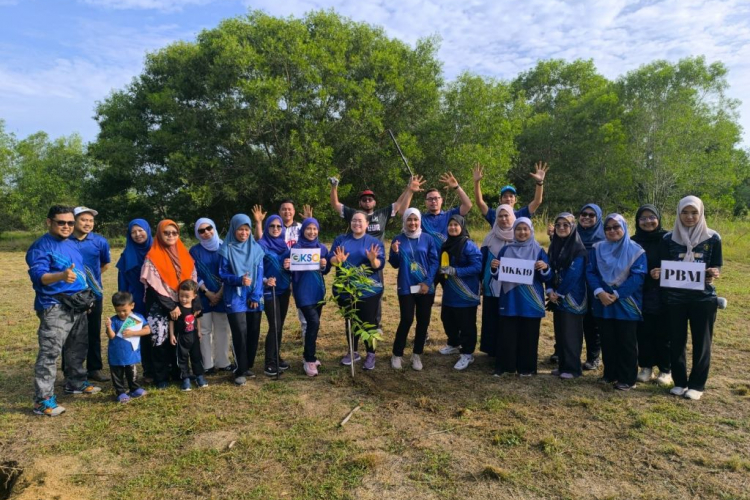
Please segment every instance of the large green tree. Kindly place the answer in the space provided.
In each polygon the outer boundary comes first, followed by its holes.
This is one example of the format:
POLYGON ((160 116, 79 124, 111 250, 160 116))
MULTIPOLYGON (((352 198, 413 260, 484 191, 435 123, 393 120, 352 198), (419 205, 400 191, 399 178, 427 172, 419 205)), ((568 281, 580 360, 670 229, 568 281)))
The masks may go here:
POLYGON ((396 198, 408 179, 385 130, 390 127, 403 138, 405 150, 417 163, 424 155, 415 139, 438 109, 441 68, 435 57, 436 42, 431 39, 419 41, 414 48, 386 36, 382 29, 354 22, 331 12, 318 11, 299 19, 272 17, 260 12, 224 21, 216 28, 201 32, 195 42, 177 42, 147 57, 144 71, 126 89, 116 92, 98 106, 96 116, 102 130, 91 153, 109 165, 100 175, 103 197, 99 204, 109 215, 121 217, 140 209, 140 215, 171 216, 188 221, 206 212, 225 222, 235 212, 248 212, 255 202, 275 208, 280 200, 291 197, 298 203, 316 203, 318 216, 331 219, 334 213, 324 208, 328 194, 327 175, 342 177, 341 195, 366 187, 376 188, 383 198, 396 198))

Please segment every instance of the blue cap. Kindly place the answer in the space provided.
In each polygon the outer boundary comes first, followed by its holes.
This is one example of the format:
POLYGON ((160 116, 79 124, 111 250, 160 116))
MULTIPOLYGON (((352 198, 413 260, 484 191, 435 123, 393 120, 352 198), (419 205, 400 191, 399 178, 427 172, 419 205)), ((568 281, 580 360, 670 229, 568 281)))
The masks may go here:
POLYGON ((511 185, 507 185, 503 187, 502 187, 500 191, 500 195, 502 198, 502 195, 506 192, 511 192, 515 195, 517 195, 517 192, 515 187, 511 185))

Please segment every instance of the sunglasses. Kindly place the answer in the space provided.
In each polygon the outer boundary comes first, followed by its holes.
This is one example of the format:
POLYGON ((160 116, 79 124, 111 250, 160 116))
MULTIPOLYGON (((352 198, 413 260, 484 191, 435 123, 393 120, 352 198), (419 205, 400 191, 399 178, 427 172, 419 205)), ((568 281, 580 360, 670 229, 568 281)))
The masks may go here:
POLYGON ((164 231, 161 233, 165 236, 176 236, 179 234, 178 231, 172 230, 171 231, 167 230, 169 231, 164 231))
POLYGON ((75 225, 75 221, 66 221, 62 220, 52 219, 52 221, 56 223, 58 227, 63 227, 67 225, 69 227, 74 227, 75 225))
POLYGON ((200 228, 196 231, 200 234, 203 234, 209 231, 213 231, 214 229, 214 227, 210 225, 209 225, 204 228, 200 228))
POLYGON ((592 212, 581 212, 579 216, 579 217, 584 218, 596 218, 596 214, 592 212))
POLYGON ((281 229, 282 226, 278 224, 271 224, 267 227, 269 227, 269 229, 281 229))
POLYGON ((608 226, 604 228, 604 231, 607 232, 616 232, 622 229, 622 227, 618 225, 614 225, 616 226, 608 226))

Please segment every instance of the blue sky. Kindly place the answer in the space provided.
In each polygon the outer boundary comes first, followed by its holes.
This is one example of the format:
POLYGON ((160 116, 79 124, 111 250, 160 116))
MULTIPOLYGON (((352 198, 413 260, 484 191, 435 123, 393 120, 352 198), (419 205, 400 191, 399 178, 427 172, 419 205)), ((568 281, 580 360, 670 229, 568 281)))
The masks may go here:
POLYGON ((4 120, 6 130, 22 138, 41 129, 54 137, 78 132, 87 140, 95 140, 98 128, 92 117, 95 103, 128 84, 142 69, 144 55, 177 40, 192 40, 200 30, 214 27, 221 19, 244 14, 250 9, 261 9, 274 16, 300 16, 314 9, 332 9, 355 20, 381 25, 389 35, 413 45, 418 38, 438 34, 443 38, 439 56, 448 80, 465 70, 508 80, 545 58, 593 58, 598 70, 611 79, 655 59, 677 60, 690 55, 705 55, 709 63, 720 59, 729 69, 730 96, 744 101, 740 110, 746 146, 750 143, 750 3, 746 0, 693 0, 595 1, 529 0, 523 1, 413 0, 0 0, 0 119, 4 120))

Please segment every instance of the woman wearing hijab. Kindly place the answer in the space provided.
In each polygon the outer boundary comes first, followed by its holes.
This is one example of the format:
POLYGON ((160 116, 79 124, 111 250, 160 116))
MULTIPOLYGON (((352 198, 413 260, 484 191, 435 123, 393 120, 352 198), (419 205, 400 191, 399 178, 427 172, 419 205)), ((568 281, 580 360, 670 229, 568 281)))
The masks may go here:
POLYGON ((420 371, 423 367, 421 359, 431 315, 435 292, 434 283, 439 263, 438 253, 434 239, 421 230, 421 213, 416 208, 408 208, 403 215, 402 233, 393 239, 388 261, 394 269, 398 269, 397 290, 400 312, 400 320, 396 333, 393 346, 391 364, 394 369, 401 369, 407 337, 416 316, 416 329, 411 364, 414 370, 420 371))
POLYGON ((581 366, 580 357, 583 339, 583 319, 588 309, 585 271, 586 265, 587 251, 578 234, 574 217, 571 213, 563 212, 556 217, 549 252, 549 260, 553 275, 551 282, 547 284, 547 293, 553 313, 553 320, 558 361, 558 369, 553 371, 553 375, 558 375, 563 379, 572 379, 581 375, 581 366))
MULTIPOLYGON (((174 221, 167 219, 158 223, 156 237, 151 248, 146 255, 141 272, 141 281, 146 287, 145 297, 148 323, 151 330, 151 338, 154 381, 160 389, 166 388, 171 371, 175 379, 179 378, 176 369, 176 349, 169 341, 169 319, 176 320, 180 315, 178 296, 178 289, 181 282, 188 279, 197 280, 197 275, 194 261, 179 236, 179 226, 174 221)), ((200 304, 196 301, 193 308, 200 310, 200 304)))
MULTIPOLYGON (((356 304, 357 316, 362 322, 376 325, 378 305, 383 292, 383 286, 378 272, 385 266, 385 255, 383 243, 375 237, 366 234, 367 226, 367 215, 362 211, 356 211, 350 221, 351 233, 339 235, 332 244, 333 254, 330 259, 331 264, 358 267, 364 264, 366 273, 372 282, 368 290, 363 290, 360 301, 356 304)), ((363 370, 373 370, 375 366, 375 347, 373 343, 365 342, 367 353, 363 366, 363 370)), ((359 337, 352 334, 354 358, 348 353, 341 359, 341 364, 348 366, 362 359, 357 351, 359 337)), ((351 298, 346 294, 340 293, 335 287, 332 292, 340 306, 345 306, 351 298)), ((351 335, 347 330, 347 343, 351 335)))
MULTIPOLYGON (((498 258, 502 264, 502 258, 509 258, 534 261, 534 279, 531 285, 507 282, 502 282, 499 303, 499 313, 504 323, 500 339, 495 372, 496 377, 505 373, 517 373, 523 377, 531 376, 537 373, 537 362, 539 333, 541 320, 546 314, 543 283, 550 281, 552 277, 547 255, 540 245, 536 242, 534 229, 530 219, 521 216, 513 224, 514 241, 500 250, 498 258)), ((499 271, 495 270, 493 275, 496 279, 499 271)))
MULTIPOLYGON (((587 251, 590 251, 596 243, 605 240, 602 217, 603 214, 601 209, 598 205, 591 203, 582 207, 579 213, 578 224, 578 233, 587 251)), ((583 320, 584 337, 586 345, 586 361, 583 366, 583 370, 595 370, 600 366, 601 344, 600 335, 597 322, 592 314, 593 298, 590 294, 590 289, 588 298, 589 306, 588 310, 583 320)))
MULTIPOLYGON (((143 219, 135 219, 129 222, 125 248, 116 265, 118 272, 118 290, 130 292, 135 303, 134 311, 146 318, 147 314, 145 299, 144 286, 140 279, 141 271, 145 258, 153 243, 151 230, 147 221, 143 219)), ((145 340, 141 345, 141 361, 144 371, 144 377, 153 378, 153 365, 151 351, 152 344, 145 340)))
MULTIPOLYGON (((664 236, 660 250, 662 260, 704 263, 706 267, 704 290, 688 290, 673 288, 662 288, 662 298, 670 333, 670 345, 672 376, 675 384, 670 393, 693 400, 699 400, 705 388, 710 366, 712 335, 717 312, 718 300, 713 281, 720 276, 720 269, 723 264, 721 238, 717 232, 708 228, 706 222, 703 202, 695 196, 688 196, 679 201, 674 230, 664 236), (688 378, 686 358, 687 327, 690 323, 693 356, 692 369, 688 378)), ((660 276, 660 268, 656 268, 651 271, 651 277, 658 280, 660 276)))
POLYGON ((491 356, 496 356, 501 326, 499 319, 499 306, 500 282, 492 278, 493 271, 497 269, 499 265, 498 255, 501 249, 508 244, 513 242, 513 223, 517 220, 511 205, 503 204, 497 208, 492 228, 483 241, 481 247, 483 275, 482 286, 483 297, 482 316, 482 328, 480 340, 480 350, 491 356))
POLYGON ((282 218, 278 215, 272 215, 265 222, 263 235, 258 242, 265 252, 263 261, 264 277, 264 309, 268 324, 268 330, 265 342, 265 354, 264 373, 268 376, 277 376, 280 370, 285 372, 289 367, 288 363, 284 361, 279 352, 281 344, 284 324, 288 309, 291 292, 290 286, 291 282, 290 263, 290 252, 284 237, 282 218))
POLYGON ((448 340, 447 345, 439 350, 442 355, 461 354, 453 369, 464 370, 475 360, 473 355, 477 339, 476 314, 480 301, 479 290, 482 267, 482 259, 481 252, 471 240, 462 216, 455 214, 448 219, 448 236, 441 249, 441 266, 438 272, 437 280, 443 285, 443 296, 441 312, 441 318, 448 340))
POLYGON ((209 376, 217 371, 231 371, 232 367, 228 356, 229 346, 230 330, 223 299, 223 285, 219 276, 219 263, 220 257, 218 251, 222 242, 218 235, 218 231, 213 220, 206 218, 199 218, 195 224, 195 237, 199 242, 188 250, 196 263, 198 279, 198 289, 201 300, 202 314, 199 319, 201 332, 200 346, 204 369, 209 376))
POLYGON ((648 273, 645 279, 643 290, 643 321, 638 324, 637 334, 638 350, 638 363, 640 368, 637 378, 638 382, 649 382, 653 377, 653 367, 657 365, 659 372, 657 383, 663 386, 667 386, 672 384, 669 344, 669 334, 668 325, 664 322, 660 299, 659 281, 650 276, 651 270, 660 267, 660 246, 666 231, 662 229, 660 211, 653 205, 647 204, 640 207, 636 214, 636 230, 632 240, 639 244, 645 251, 647 260, 648 273))
POLYGON ((302 221, 299 240, 291 247, 302 249, 320 249, 320 269, 313 271, 292 271, 292 288, 296 305, 307 323, 304 329, 303 369, 306 375, 313 377, 318 375, 317 367, 321 365, 316 356, 316 345, 325 294, 325 285, 323 276, 329 272, 330 268, 326 263, 329 257, 327 248, 318 241, 319 223, 315 218, 308 218, 302 221))
POLYGON ((244 214, 237 214, 231 218, 229 230, 218 252, 220 256, 219 275, 224 285, 224 302, 232 335, 232 343, 236 367, 234 371, 234 384, 244 385, 247 378, 254 378, 253 367, 257 351, 263 306, 263 264, 264 252, 260 245, 251 236, 252 227, 250 218, 244 214))
POLYGON ((644 279, 647 272, 647 259, 642 247, 630 239, 626 220, 619 214, 609 214, 604 221, 605 240, 595 244, 589 255, 587 270, 587 282, 594 298, 593 315, 597 319, 601 336, 604 373, 601 380, 606 383, 614 383, 616 389, 625 391, 635 388, 637 372, 637 327, 642 318, 642 292, 644 279))

